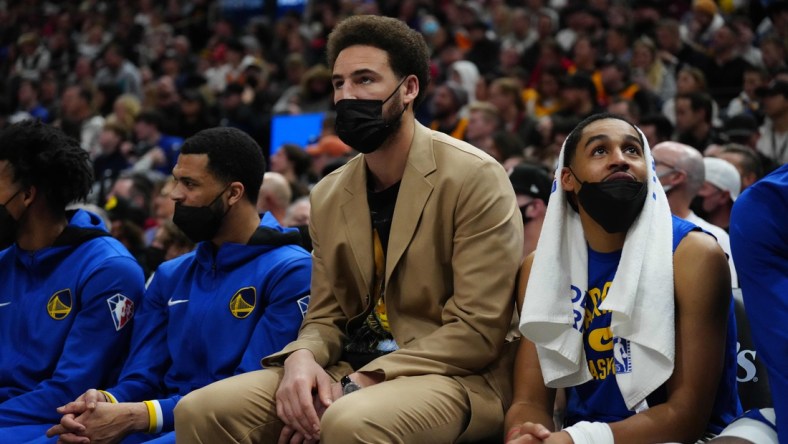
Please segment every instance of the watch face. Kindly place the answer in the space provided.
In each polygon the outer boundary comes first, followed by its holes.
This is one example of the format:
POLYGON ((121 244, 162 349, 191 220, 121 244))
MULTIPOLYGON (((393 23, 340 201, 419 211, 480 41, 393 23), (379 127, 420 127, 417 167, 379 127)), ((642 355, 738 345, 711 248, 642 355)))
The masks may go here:
POLYGON ((349 376, 345 376, 340 380, 342 388, 343 396, 353 392, 361 389, 361 387, 350 379, 349 376))
POLYGON ((359 390, 362 388, 357 384, 353 382, 351 382, 343 386, 343 394, 346 395, 359 390))

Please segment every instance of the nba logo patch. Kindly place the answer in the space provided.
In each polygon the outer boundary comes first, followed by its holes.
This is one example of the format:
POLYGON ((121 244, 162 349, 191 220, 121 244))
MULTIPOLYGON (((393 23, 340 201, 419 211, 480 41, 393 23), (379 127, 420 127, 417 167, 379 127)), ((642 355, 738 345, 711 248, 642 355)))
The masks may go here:
POLYGON ((253 287, 243 287, 245 288, 239 289, 231 299, 229 306, 231 314, 236 318, 243 319, 249 316, 254 310, 256 303, 256 289, 253 287))
POLYGON ((614 353, 615 369, 615 374, 622 374, 631 373, 632 367, 630 349, 630 342, 624 338, 614 337, 613 342, 614 344, 613 349, 614 353))
POLYGON ((65 319, 70 314, 73 303, 70 289, 64 289, 53 294, 49 300, 46 307, 48 313, 52 319, 59 320, 65 319))
POLYGON ((307 295, 297 300, 297 302, 300 312, 301 310, 302 317, 305 317, 306 313, 307 313, 308 307, 310 300, 310 295, 307 295))
POLYGON ((119 293, 107 299, 107 301, 111 315, 116 331, 120 330, 129 323, 133 316, 134 312, 134 304, 132 300, 119 293))

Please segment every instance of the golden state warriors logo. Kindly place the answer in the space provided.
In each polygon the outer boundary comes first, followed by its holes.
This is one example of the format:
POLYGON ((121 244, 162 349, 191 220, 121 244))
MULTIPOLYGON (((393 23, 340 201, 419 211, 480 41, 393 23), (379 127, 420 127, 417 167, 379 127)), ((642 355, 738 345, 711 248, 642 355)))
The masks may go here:
POLYGON ((58 320, 64 319, 70 314, 73 303, 70 289, 65 289, 57 292, 52 295, 47 304, 47 311, 51 318, 58 320))
POLYGON ((256 289, 253 287, 245 287, 238 290, 230 300, 229 309, 233 316, 239 319, 243 319, 249 316, 254 310, 256 302, 256 289))

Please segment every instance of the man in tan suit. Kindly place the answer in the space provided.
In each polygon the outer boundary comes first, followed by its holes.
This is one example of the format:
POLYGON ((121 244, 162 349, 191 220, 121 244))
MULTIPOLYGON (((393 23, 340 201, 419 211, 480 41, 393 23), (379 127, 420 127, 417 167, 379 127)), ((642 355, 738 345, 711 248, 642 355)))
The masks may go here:
POLYGON ((367 442, 434 443, 499 438, 510 393, 511 362, 504 343, 512 314, 512 290, 522 251, 522 221, 507 174, 492 158, 470 145, 417 124, 412 110, 422 100, 428 79, 428 50, 421 36, 396 19, 359 15, 342 22, 330 36, 328 47, 337 111, 337 135, 361 154, 320 182, 312 192, 313 277, 311 303, 297 340, 263 361, 266 370, 239 376, 196 392, 180 401, 176 414, 177 442, 305 442, 340 443, 367 442))

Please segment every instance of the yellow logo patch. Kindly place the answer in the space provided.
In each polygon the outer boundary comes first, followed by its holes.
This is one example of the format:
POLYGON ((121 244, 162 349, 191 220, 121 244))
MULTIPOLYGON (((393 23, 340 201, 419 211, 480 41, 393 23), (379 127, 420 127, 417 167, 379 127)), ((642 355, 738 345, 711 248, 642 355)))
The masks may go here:
POLYGON ((47 311, 51 318, 58 320, 65 319, 71 312, 73 302, 70 289, 65 289, 57 292, 52 295, 47 304, 47 311))
POLYGON ((245 287, 238 290, 230 300, 229 308, 232 315, 239 319, 243 319, 249 316, 254 310, 256 303, 256 289, 253 287, 245 287))

